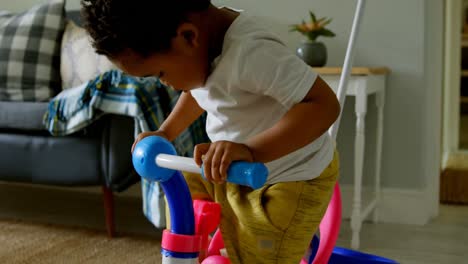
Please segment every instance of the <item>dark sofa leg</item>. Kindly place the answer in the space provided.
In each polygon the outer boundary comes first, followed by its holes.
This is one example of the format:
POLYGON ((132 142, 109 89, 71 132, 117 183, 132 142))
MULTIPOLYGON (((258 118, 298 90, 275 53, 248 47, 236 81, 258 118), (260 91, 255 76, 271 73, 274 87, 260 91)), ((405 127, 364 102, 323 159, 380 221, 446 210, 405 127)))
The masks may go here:
POLYGON ((109 238, 113 238, 115 235, 115 231, 114 210, 114 199, 112 190, 107 187, 103 185, 102 188, 104 203, 105 215, 106 227, 107 233, 109 238))

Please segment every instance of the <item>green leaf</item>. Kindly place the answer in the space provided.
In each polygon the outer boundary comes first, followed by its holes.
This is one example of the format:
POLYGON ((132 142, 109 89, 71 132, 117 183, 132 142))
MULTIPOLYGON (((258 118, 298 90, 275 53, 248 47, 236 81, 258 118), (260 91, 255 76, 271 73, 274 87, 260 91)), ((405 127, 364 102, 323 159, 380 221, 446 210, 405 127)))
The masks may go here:
POLYGON ((336 36, 335 33, 334 33, 331 31, 327 29, 323 29, 320 31, 320 35, 324 36, 325 37, 334 37, 336 36))
POLYGON ((325 26, 331 23, 332 19, 331 17, 330 19, 326 20, 323 24, 323 26, 325 26))
POLYGON ((313 23, 316 23, 317 20, 315 14, 311 11, 309 11, 311 19, 313 23))
POLYGON ((291 26, 289 30, 289 32, 294 32, 299 31, 296 25, 292 26, 291 26))
POLYGON ((319 34, 319 32, 317 31, 311 31, 313 32, 308 32, 307 35, 308 39, 313 42, 318 38, 319 34))
POLYGON ((319 19, 318 18, 317 23, 320 23, 326 19, 325 17, 319 19))

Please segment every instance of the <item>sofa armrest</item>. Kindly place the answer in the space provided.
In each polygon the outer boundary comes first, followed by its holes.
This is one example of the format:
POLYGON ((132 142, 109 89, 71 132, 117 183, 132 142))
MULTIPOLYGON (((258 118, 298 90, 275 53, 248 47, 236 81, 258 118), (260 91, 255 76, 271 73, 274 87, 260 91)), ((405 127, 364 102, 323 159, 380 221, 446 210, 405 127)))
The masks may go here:
POLYGON ((104 123, 101 144, 101 156, 103 175, 107 186, 114 191, 123 191, 133 184, 141 180, 134 170, 131 160, 131 147, 134 141, 134 119, 129 117, 116 115, 110 115, 105 117, 104 123))

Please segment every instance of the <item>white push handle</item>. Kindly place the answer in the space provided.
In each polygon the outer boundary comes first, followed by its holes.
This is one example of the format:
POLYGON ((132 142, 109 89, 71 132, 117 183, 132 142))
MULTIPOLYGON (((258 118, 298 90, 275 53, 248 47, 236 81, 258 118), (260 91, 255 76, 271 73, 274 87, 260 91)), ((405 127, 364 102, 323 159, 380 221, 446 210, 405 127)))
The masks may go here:
POLYGON ((158 166, 165 168, 193 173, 200 174, 201 170, 197 165, 193 159, 194 158, 190 158, 172 155, 164 154, 160 154, 156 156, 155 161, 158 166))
POLYGON ((352 66, 355 52, 355 48, 354 45, 358 36, 362 19, 364 14, 365 0, 358 0, 352 26, 351 33, 349 39, 345 57, 344 63, 337 93, 337 96, 341 107, 341 111, 339 117, 332 126, 329 130, 329 132, 332 138, 336 140, 337 133, 338 131, 345 102, 347 85, 348 85, 348 80, 350 76, 352 66))

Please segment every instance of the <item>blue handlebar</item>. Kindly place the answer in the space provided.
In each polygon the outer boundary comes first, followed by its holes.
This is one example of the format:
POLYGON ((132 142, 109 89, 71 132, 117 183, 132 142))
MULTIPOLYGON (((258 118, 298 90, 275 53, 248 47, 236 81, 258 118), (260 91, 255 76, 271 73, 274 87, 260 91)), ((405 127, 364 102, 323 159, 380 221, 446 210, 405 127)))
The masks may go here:
MULTIPOLYGON (((232 162, 227 172, 227 182, 233 183, 246 186, 249 186, 254 189, 258 189, 264 185, 267 179, 268 174, 268 170, 263 163, 256 163, 248 162, 238 161, 236 162, 232 162)), ((204 172, 202 168, 201 174, 204 178, 204 172)))
MULTIPOLYGON (((151 181, 157 181, 164 182, 170 179, 173 175, 173 170, 159 167, 155 162, 156 155, 165 154, 175 155, 176 152, 172 144, 167 140, 161 137, 153 136, 145 138, 139 142, 134 149, 132 159, 134 167, 140 176, 151 181)), ((264 164, 238 161, 231 164, 227 172, 228 176, 227 181, 233 183, 252 187, 253 189, 257 189, 263 186, 267 180, 268 170, 264 164)), ((201 174, 203 175, 203 170, 201 170, 201 174)))

